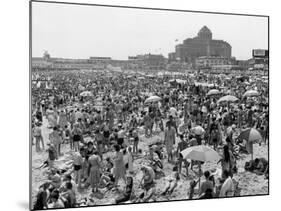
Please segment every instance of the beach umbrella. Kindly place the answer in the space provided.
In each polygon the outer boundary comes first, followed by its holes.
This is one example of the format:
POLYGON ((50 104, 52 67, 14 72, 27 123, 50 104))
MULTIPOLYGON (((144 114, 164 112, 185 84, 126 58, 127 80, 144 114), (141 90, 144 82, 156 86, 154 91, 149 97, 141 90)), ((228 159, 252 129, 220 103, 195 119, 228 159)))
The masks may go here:
POLYGON ((157 96, 151 96, 145 100, 145 103, 148 103, 157 102, 161 100, 161 98, 157 96))
POLYGON ((252 143, 259 142, 262 140, 262 137, 260 133, 257 129, 253 128, 247 128, 249 129, 242 130, 239 136, 237 137, 241 140, 243 140, 243 139, 247 141, 248 142, 252 143))
POLYGON ((88 96, 93 96, 93 94, 89 91, 83 91, 85 92, 81 92, 80 95, 81 96, 85 97, 88 96))
POLYGON ((253 161, 253 144, 256 143, 260 143, 262 141, 262 137, 260 133, 257 129, 253 128, 247 128, 249 129, 242 130, 239 136, 238 137, 239 140, 246 140, 248 142, 249 146, 251 146, 252 147, 251 152, 251 158, 253 161))
POLYGON ((255 90, 250 90, 246 91, 243 95, 243 97, 252 97, 259 96, 259 92, 255 90))
POLYGON ((208 91, 210 92, 207 93, 207 96, 216 95, 220 94, 220 91, 216 89, 212 89, 208 91))
POLYGON ((234 102, 238 100, 238 98, 232 95, 228 95, 221 97, 218 101, 218 103, 223 102, 234 102))
MULTIPOLYGON (((202 162, 213 161, 217 161, 221 159, 220 155, 213 149, 204 145, 199 145, 197 146, 193 146, 181 151, 181 153, 184 159, 189 159, 202 162)), ((199 163, 199 171, 200 173, 201 171, 201 163, 199 163)), ((200 180, 201 176, 199 172, 199 187, 200 187, 200 180)))
POLYGON ((181 151, 181 153, 184 159, 189 159, 203 162, 212 161, 217 161, 221 159, 220 155, 213 149, 207 146, 203 145, 199 145, 197 146, 193 146, 181 151))
POLYGON ((205 131, 201 126, 196 126, 192 128, 191 127, 191 132, 195 134, 196 135, 202 135, 206 132, 205 131))

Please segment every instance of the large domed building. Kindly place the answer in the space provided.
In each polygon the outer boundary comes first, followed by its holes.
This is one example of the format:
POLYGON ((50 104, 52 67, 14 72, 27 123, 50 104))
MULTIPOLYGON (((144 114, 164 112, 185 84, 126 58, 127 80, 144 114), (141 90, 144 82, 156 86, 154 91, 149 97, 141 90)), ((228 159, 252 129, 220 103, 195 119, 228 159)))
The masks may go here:
POLYGON ((175 48, 175 52, 169 54, 169 60, 175 60, 183 62, 187 62, 194 63, 196 58, 204 56, 220 57, 231 58, 231 45, 225 41, 221 40, 216 40, 212 39, 212 33, 210 29, 206 26, 203 26, 199 31, 196 37, 192 38, 188 38, 184 40, 182 44, 178 44, 175 48))

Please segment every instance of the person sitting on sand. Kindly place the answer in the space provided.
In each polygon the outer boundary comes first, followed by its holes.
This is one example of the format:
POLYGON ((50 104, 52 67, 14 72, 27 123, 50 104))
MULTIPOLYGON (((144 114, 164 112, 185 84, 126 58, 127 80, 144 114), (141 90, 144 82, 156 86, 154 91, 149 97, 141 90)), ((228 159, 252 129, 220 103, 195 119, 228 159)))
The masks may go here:
POLYGON ((265 174, 268 169, 268 161, 264 158, 256 158, 254 161, 254 173, 255 173, 259 175, 265 174))
POLYGON ((247 149, 247 144, 248 144, 246 140, 244 139, 240 140, 239 139, 236 143, 239 147, 239 152, 244 153, 249 153, 247 149))
POLYGON ((116 199, 115 198, 115 203, 118 204, 125 202, 129 200, 130 200, 132 194, 133 188, 133 178, 130 176, 128 176, 127 179, 125 191, 123 194, 116 199))
POLYGON ((60 188, 60 187, 62 183, 60 172, 59 170, 53 169, 51 171, 51 176, 50 174, 49 178, 51 181, 51 185, 56 189, 60 188))
POLYGON ((223 184, 222 185, 220 192, 219 197, 225 197, 234 196, 234 185, 230 174, 229 171, 225 170, 223 172, 224 177, 222 178, 226 178, 223 184))
POLYGON ((112 161, 111 161, 109 157, 108 157, 104 160, 106 161, 105 166, 105 168, 101 176, 100 183, 100 185, 104 186, 109 188, 111 185, 112 187, 115 182, 115 178, 113 174, 113 166, 114 166, 112 161))
POLYGON ((65 208, 64 204, 60 198, 60 195, 58 191, 53 191, 50 196, 50 202, 52 203, 48 204, 48 208, 56 209, 57 208, 65 208))
POLYGON ((159 157, 159 153, 158 155, 155 151, 157 147, 154 144, 153 146, 149 146, 149 149, 148 158, 150 162, 151 167, 153 168, 154 172, 158 172, 162 171, 163 167, 163 165, 160 158, 159 157))
POLYGON ((201 199, 212 199, 213 197, 213 190, 208 188, 208 189, 205 190, 204 194, 199 197, 201 199))
POLYGON ((213 193, 213 183, 214 182, 210 181, 209 177, 210 179, 210 173, 209 171, 205 171, 204 173, 205 179, 204 183, 203 181, 200 187, 199 196, 203 195, 205 194, 207 189, 210 189, 213 193))
POLYGON ((77 186, 75 182, 72 178, 70 174, 66 174, 68 175, 65 175, 63 179, 63 183, 61 185, 59 189, 60 192, 63 192, 67 190, 66 185, 67 183, 71 183, 72 185, 72 191, 73 189, 74 193, 77 193, 77 186))
POLYGON ((172 175, 169 176, 165 178, 167 182, 165 187, 164 190, 164 192, 160 195, 164 195, 163 196, 167 194, 170 195, 172 194, 174 190, 177 186, 178 182, 180 179, 180 177, 178 172, 178 168, 179 167, 175 166, 174 165, 172 175))
POLYGON ((66 209, 67 208, 74 208, 76 204, 76 195, 73 189, 72 183, 71 182, 67 182, 65 185, 66 189, 67 190, 61 193, 61 198, 64 203, 66 209))
POLYGON ((143 171, 143 176, 141 180, 140 185, 142 186, 143 190, 143 191, 140 195, 137 200, 137 202, 147 202, 155 200, 153 199, 155 195, 156 190, 155 189, 154 184, 155 174, 152 168, 148 166, 142 166, 141 169, 142 173, 143 171))
POLYGON ((195 188, 198 182, 199 182, 199 178, 196 182, 195 180, 190 181, 190 187, 188 193, 188 197, 189 199, 193 199, 194 193, 195 188))
POLYGON ((47 208, 47 198, 49 194, 48 187, 49 189, 50 184, 51 183, 47 182, 45 183, 39 187, 39 191, 36 196, 36 200, 33 208, 35 210, 42 210, 47 208))

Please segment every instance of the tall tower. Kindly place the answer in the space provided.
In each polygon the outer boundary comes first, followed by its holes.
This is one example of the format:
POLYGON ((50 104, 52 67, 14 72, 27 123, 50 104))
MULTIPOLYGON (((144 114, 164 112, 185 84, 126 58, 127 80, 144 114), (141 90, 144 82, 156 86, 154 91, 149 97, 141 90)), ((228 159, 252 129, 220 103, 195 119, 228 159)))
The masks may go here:
POLYGON ((197 37, 203 40, 208 40, 208 41, 212 40, 212 33, 208 27, 207 26, 203 26, 200 30, 197 35, 197 37))
POLYGON ((47 60, 50 59, 50 53, 49 55, 48 51, 45 50, 43 56, 43 58, 47 60))

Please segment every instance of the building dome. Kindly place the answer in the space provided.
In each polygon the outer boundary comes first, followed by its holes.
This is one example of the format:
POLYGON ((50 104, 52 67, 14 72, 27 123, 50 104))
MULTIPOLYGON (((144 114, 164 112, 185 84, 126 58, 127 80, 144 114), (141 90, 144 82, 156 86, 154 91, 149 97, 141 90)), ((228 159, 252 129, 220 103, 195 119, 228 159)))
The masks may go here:
POLYGON ((212 33, 208 27, 207 26, 203 26, 198 33, 198 37, 200 38, 207 39, 212 39, 212 33))

